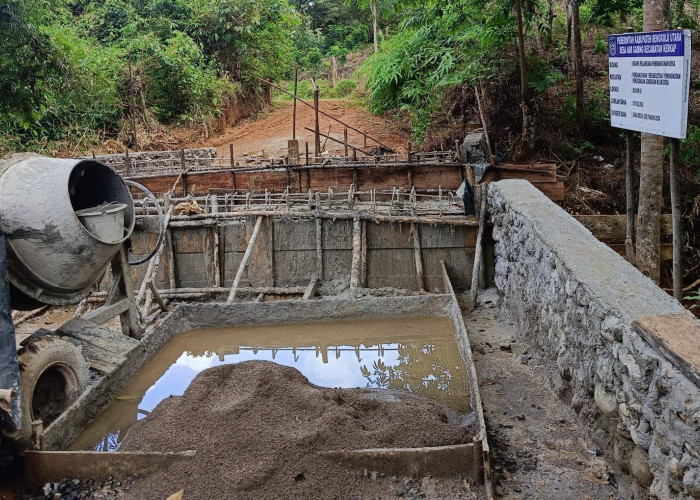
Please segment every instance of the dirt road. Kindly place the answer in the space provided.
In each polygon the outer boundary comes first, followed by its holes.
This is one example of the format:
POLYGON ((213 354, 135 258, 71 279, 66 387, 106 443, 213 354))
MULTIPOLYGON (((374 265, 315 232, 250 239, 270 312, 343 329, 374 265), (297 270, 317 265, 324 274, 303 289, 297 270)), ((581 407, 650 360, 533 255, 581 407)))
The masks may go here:
MULTIPOLYGON (((228 129, 222 134, 199 144, 198 147, 217 147, 221 156, 229 156, 229 143, 234 145, 234 156, 261 155, 280 157, 287 155, 287 141, 292 138, 292 106, 291 102, 261 115, 258 119, 246 121, 228 129)), ((355 106, 350 102, 342 100, 321 100, 320 105, 321 110, 366 133, 399 152, 405 152, 409 134, 394 123, 382 117, 372 115, 369 111, 355 106)), ((314 110, 300 103, 297 107, 297 137, 303 157, 306 141, 313 155, 314 146, 314 134, 304 128, 314 128, 314 110)), ((321 115, 320 120, 320 132, 343 142, 344 133, 343 126, 321 115)), ((344 145, 322 138, 321 142, 323 150, 335 155, 344 154, 344 145)), ((362 135, 349 129, 348 137, 349 145, 364 149, 364 141, 362 135)), ((372 148, 377 144, 368 139, 367 147, 372 148)))

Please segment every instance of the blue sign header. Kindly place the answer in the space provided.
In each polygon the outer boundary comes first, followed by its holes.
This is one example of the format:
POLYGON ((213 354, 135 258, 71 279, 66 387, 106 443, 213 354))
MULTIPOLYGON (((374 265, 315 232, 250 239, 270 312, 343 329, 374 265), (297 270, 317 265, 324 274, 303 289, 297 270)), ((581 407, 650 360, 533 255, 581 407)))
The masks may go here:
POLYGON ((685 35, 683 30, 675 30, 673 31, 663 31, 648 33, 632 33, 613 35, 608 36, 609 58, 620 57, 680 57, 684 56, 685 43, 685 35))

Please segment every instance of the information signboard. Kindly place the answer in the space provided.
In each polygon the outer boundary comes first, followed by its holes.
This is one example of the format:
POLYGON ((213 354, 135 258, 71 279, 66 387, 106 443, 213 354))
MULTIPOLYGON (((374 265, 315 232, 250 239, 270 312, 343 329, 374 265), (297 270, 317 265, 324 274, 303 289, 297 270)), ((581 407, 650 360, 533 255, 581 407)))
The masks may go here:
POLYGON ((608 36, 610 93, 610 105, 611 125, 618 128, 655 134, 673 138, 685 138, 687 129, 691 50, 691 36, 689 30, 676 30, 642 33, 629 33, 608 36))

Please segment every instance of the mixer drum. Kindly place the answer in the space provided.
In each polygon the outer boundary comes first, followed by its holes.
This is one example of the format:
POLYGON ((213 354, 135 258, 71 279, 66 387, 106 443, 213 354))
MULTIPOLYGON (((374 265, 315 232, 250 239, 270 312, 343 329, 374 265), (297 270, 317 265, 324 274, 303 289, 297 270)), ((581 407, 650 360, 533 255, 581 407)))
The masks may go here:
POLYGON ((0 223, 7 242, 8 272, 11 289, 13 309, 37 308, 37 304, 64 305, 77 303, 92 292, 96 283, 122 244, 132 233, 135 221, 133 201, 129 190, 121 177, 111 168, 95 160, 56 159, 30 154, 18 154, 0 159, 0 223))

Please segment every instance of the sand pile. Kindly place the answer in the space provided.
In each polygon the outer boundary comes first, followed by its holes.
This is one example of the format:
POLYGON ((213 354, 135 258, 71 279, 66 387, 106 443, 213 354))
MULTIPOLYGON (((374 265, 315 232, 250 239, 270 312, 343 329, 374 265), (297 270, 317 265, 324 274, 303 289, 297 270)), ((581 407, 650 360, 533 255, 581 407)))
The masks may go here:
POLYGON ((443 498, 469 498, 473 496, 463 478, 440 479, 391 477, 350 468, 318 455, 318 451, 383 447, 417 447, 469 443, 474 429, 464 425, 464 417, 431 400, 390 391, 359 389, 344 390, 323 388, 312 385, 298 370, 268 362, 251 361, 237 364, 220 366, 204 371, 195 379, 182 397, 172 397, 160 403, 150 416, 134 425, 122 443, 119 451, 197 451, 191 461, 140 479, 128 493, 128 497, 163 498, 181 489, 185 489, 185 498, 375 498, 439 496, 443 498))

